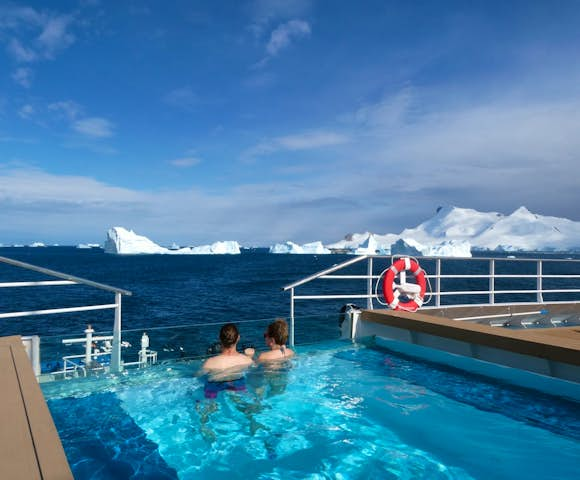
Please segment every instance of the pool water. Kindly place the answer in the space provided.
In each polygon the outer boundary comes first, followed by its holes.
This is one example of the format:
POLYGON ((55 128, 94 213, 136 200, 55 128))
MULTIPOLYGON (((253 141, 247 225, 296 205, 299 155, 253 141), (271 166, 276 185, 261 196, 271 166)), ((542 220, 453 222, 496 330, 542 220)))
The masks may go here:
POLYGON ((441 479, 576 478, 580 453, 580 405, 575 402, 497 383, 490 380, 397 354, 373 346, 336 341, 298 348, 298 356, 288 365, 274 369, 253 368, 246 376, 247 392, 220 392, 216 400, 204 399, 204 379, 194 376, 201 363, 196 362, 162 365, 117 376, 49 383, 42 386, 76 479, 201 479, 226 474, 230 478, 286 479, 425 478, 441 479))

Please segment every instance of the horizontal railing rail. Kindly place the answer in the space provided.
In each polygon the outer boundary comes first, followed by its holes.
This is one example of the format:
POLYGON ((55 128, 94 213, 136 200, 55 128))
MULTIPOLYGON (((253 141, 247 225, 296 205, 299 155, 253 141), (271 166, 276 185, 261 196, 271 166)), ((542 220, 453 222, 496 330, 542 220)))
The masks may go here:
MULTIPOLYGON (((560 288, 544 288, 543 280, 580 280, 580 274, 569 273, 553 274, 543 274, 544 264, 555 264, 568 263, 580 265, 580 260, 568 258, 564 259, 529 258, 447 257, 419 257, 420 261, 435 263, 434 272, 425 272, 430 288, 428 295, 434 299, 434 305, 426 305, 422 308, 437 308, 441 306, 441 298, 487 295, 487 302, 462 304, 458 303, 454 305, 500 305, 508 303, 532 303, 528 301, 498 303, 497 296, 506 295, 535 295, 535 303, 544 303, 544 294, 580 293, 580 285, 568 286, 560 288), (488 273, 458 274, 442 274, 442 266, 444 262, 450 263, 458 261, 469 262, 479 262, 487 265, 488 273), (441 281, 454 279, 471 280, 488 280, 488 288, 475 290, 442 290, 441 281), (536 273, 496 273, 497 263, 514 264, 535 264, 536 273), (497 288, 497 281, 510 279, 535 280, 535 287, 517 288, 497 288)), ((376 294, 373 285, 383 276, 374 272, 374 259, 392 260, 405 256, 363 255, 338 264, 283 287, 283 291, 290 291, 290 343, 294 343, 295 302, 301 300, 344 300, 367 299, 367 309, 374 309, 374 301, 380 301, 381 295, 376 294), (318 280, 333 280, 337 281, 356 280, 366 280, 366 292, 356 293, 297 294, 295 290, 318 280), (365 260, 367 261, 367 274, 333 274, 365 260)), ((552 300, 551 303, 560 303, 552 300)))
POLYGON ((104 291, 114 293, 115 297, 114 303, 110 303, 98 305, 90 305, 26 311, 0 313, 0 319, 7 318, 15 318, 39 315, 48 315, 91 311, 113 309, 114 313, 113 339, 111 357, 111 372, 117 372, 121 371, 121 353, 122 295, 128 296, 133 295, 131 291, 119 288, 61 272, 0 256, 0 263, 39 273, 60 280, 50 280, 7 282, 0 283, 0 288, 11 288, 34 287, 42 286, 46 287, 76 285, 83 285, 104 291))

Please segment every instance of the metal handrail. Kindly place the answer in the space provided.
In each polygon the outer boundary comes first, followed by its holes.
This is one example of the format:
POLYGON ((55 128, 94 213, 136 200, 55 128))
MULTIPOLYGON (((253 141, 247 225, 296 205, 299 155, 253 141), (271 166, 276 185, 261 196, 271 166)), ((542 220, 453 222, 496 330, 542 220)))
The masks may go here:
MULTIPOLYGON (((79 277, 38 266, 0 256, 0 262, 37 272, 72 282, 78 284, 82 284, 103 290, 110 291, 116 293, 120 293, 124 295, 131 296, 132 292, 105 284, 100 283, 79 277)), ((36 284, 40 285, 43 283, 39 282, 36 284)), ((24 287, 29 285, 20 285, 24 287)))
POLYGON ((121 360, 121 313, 122 295, 131 296, 132 292, 105 284, 96 282, 90 280, 30 264, 4 257, 0 257, 0 262, 13 266, 61 279, 57 281, 15 282, 10 282, 0 283, 0 287, 5 288, 15 288, 37 286, 48 286, 80 284, 106 291, 111 292, 115 294, 115 302, 110 304, 84 306, 48 309, 20 312, 1 313, 0 318, 13 318, 36 315, 42 315, 112 309, 115 311, 111 357, 111 372, 118 372, 122 369, 121 360))
POLYGON ((323 276, 341 269, 345 267, 359 262, 368 258, 369 258, 368 254, 363 256, 358 256, 353 259, 343 262, 332 267, 321 271, 312 275, 292 284, 286 286, 282 288, 283 292, 297 287, 310 282, 314 280, 323 276))
MULTIPOLYGON (((441 297, 447 296, 474 295, 488 295, 489 299, 488 303, 481 303, 473 305, 496 305, 496 295, 509 294, 536 294, 537 303, 543 303, 543 293, 580 293, 580 289, 567 288, 563 289, 544 289, 542 279, 579 279, 580 275, 574 274, 543 274, 543 263, 580 263, 578 259, 516 258, 462 257, 421 257, 422 260, 435 260, 436 273, 425 277, 434 281, 433 290, 430 294, 435 298, 435 306, 425 308, 436 308, 441 306, 441 297), (463 261, 484 261, 489 263, 489 274, 441 274, 441 267, 442 261, 452 262, 456 260, 463 261), (441 291, 441 279, 489 279, 489 289, 473 291, 441 291), (536 262, 536 274, 496 274, 495 262, 536 262), (511 279, 509 278, 536 279, 536 289, 495 290, 495 279, 511 279)), ((373 293, 373 280, 379 279, 380 275, 373 274, 373 259, 391 259, 401 256, 371 255, 364 255, 346 261, 316 273, 284 287, 283 291, 290 291, 290 343, 294 345, 295 300, 304 300, 367 299, 367 308, 373 310, 373 300, 379 297, 373 293), (319 279, 332 280, 367 280, 366 294, 295 295, 295 288, 319 279), (364 260, 368 261, 367 275, 329 275, 364 260)))

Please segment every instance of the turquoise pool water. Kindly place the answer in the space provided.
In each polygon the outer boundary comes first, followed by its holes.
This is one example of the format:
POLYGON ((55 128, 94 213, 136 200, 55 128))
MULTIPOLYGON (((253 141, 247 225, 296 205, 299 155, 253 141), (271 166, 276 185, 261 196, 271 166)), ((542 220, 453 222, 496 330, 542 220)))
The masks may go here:
POLYGON ((580 405, 575 402, 509 386, 374 347, 335 341, 297 349, 299 354, 292 364, 276 370, 255 368, 246 375, 247 392, 220 392, 216 401, 204 399, 203 380, 194 376, 200 362, 163 365, 114 377, 58 382, 42 385, 76 479, 189 479, 214 478, 223 473, 230 478, 288 479, 421 478, 446 479, 576 478, 580 453, 580 405))

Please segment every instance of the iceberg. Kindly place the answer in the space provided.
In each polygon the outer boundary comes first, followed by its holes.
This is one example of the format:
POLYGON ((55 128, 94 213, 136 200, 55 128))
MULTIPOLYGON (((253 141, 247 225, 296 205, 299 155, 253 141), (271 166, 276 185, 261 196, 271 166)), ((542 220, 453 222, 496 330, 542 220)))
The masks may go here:
MULTIPOLYGON (((219 241, 210 245, 206 245, 194 247, 191 247, 191 254, 241 254, 240 247, 237 241, 219 241)), ((179 252, 184 249, 181 249, 176 251, 179 252)), ((174 249, 169 251, 174 252, 174 249)))
POLYGON ((404 239, 400 239, 391 245, 391 254, 395 255, 424 256, 425 246, 414 240, 409 238, 404 239))
POLYGON ((85 243, 81 243, 77 245, 76 248, 81 249, 85 249, 100 248, 100 244, 95 243, 91 243, 83 244, 85 243))
POLYGON ((391 246, 391 254, 396 255, 422 256, 439 257, 471 257, 471 246, 469 242, 462 240, 460 241, 450 240, 431 245, 424 245, 410 238, 400 239, 391 246))
POLYGON ((438 207, 434 216, 415 227, 406 229, 399 234, 379 235, 367 232, 347 235, 344 240, 326 246, 333 251, 343 253, 370 254, 375 246, 377 253, 406 254, 413 255, 470 257, 473 250, 508 252, 528 251, 547 252, 580 252, 580 223, 563 218, 544 216, 532 213, 525 207, 520 207, 508 216, 497 212, 480 212, 476 210, 451 206, 438 207))
POLYGON ((278 254, 303 254, 304 252, 301 246, 291 241, 287 241, 281 244, 276 244, 270 247, 269 253, 278 254))
POLYGON ((322 242, 318 241, 304 244, 305 245, 299 245, 291 241, 287 241, 281 244, 276 244, 270 247, 269 253, 280 254, 329 254, 332 252, 323 246, 322 242))
POLYGON ((308 254, 330 254, 331 252, 329 249, 325 248, 321 241, 317 241, 315 242, 307 243, 302 245, 303 253, 308 254))
POLYGON ((41 247, 45 247, 46 245, 44 243, 40 242, 33 242, 33 243, 28 246, 31 247, 36 248, 41 247))
POLYGON ((237 241, 232 241, 216 242, 210 245, 206 245, 195 247, 187 247, 175 249, 169 249, 161 246, 155 243, 146 237, 138 235, 134 232, 121 227, 113 227, 107 231, 107 238, 104 245, 105 253, 116 254, 160 254, 183 255, 206 254, 240 254, 240 247, 237 241))
POLYGON ((380 235, 369 232, 361 233, 347 234, 343 240, 330 244, 325 246, 334 253, 347 253, 360 255, 375 254, 390 254, 390 245, 399 238, 398 235, 392 234, 380 235))

